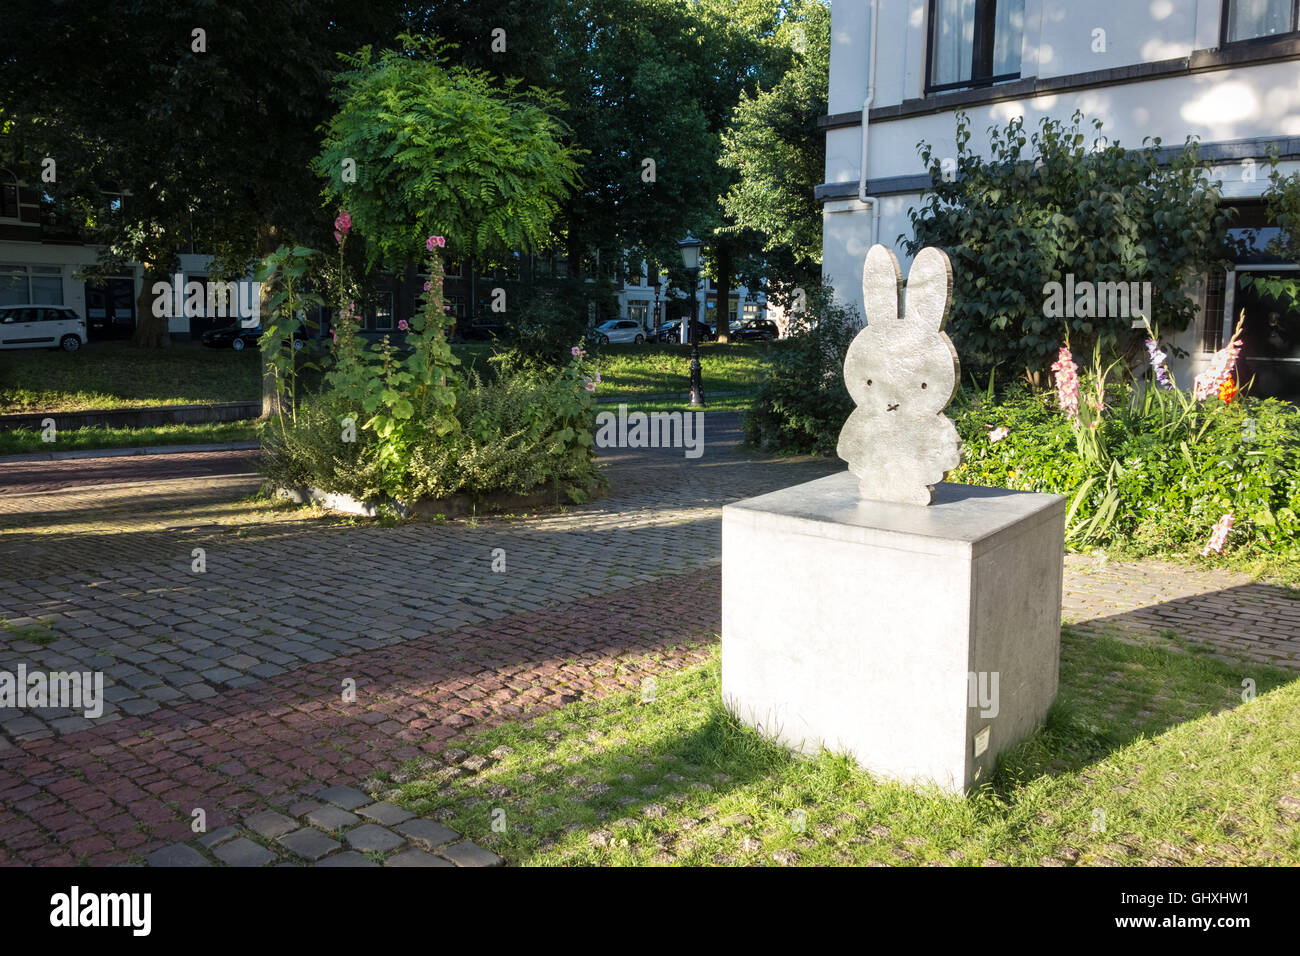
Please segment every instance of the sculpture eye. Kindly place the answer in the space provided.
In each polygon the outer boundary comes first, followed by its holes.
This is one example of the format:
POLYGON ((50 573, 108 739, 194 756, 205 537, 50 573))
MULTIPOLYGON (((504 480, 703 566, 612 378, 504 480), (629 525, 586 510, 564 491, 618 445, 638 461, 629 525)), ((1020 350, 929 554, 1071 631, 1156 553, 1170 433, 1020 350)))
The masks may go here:
POLYGON ((922 389, 926 389, 927 385, 924 381, 923 383, 922 381, 921 386, 922 389))

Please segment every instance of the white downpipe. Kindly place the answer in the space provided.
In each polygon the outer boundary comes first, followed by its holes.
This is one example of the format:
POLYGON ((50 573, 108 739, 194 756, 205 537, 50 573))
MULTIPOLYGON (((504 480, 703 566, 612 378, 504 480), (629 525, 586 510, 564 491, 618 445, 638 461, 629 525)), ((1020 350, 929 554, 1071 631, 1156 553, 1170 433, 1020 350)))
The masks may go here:
POLYGON ((878 11, 878 0, 871 0, 870 9, 871 24, 869 46, 869 69, 868 86, 861 113, 861 146, 860 177, 858 194, 859 202, 871 205, 871 245, 878 243, 880 218, 880 207, 879 198, 867 195, 869 129, 870 111, 874 102, 875 92, 878 11))

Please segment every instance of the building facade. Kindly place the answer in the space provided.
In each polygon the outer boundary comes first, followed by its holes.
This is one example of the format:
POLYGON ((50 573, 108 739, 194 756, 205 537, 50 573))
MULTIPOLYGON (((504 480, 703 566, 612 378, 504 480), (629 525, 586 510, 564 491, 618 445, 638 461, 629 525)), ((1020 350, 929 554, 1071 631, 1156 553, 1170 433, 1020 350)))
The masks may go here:
MULTIPOLYGON (((1259 197, 1268 188, 1268 158, 1276 154, 1283 176, 1300 169, 1300 4, 1295 0, 964 0, 837 0, 833 6, 825 181, 817 190, 823 204, 824 274, 842 300, 861 308, 860 278, 866 251, 876 240, 894 248, 907 271, 899 236, 912 234, 908 213, 930 182, 916 144, 928 141, 938 156, 956 155, 955 113, 964 110, 970 118, 971 148, 988 150, 985 130, 1018 116, 1031 129, 1045 116, 1068 123, 1075 110, 1103 121, 1103 136, 1137 147, 1149 136, 1178 147, 1192 134, 1223 185, 1225 201, 1238 210, 1237 225, 1271 231, 1259 197)), ((1173 363, 1179 381, 1185 384, 1227 339, 1242 307, 1247 309, 1242 367, 1256 378, 1256 394, 1300 396, 1300 316, 1260 302, 1239 280, 1250 271, 1294 276, 1297 266, 1262 255, 1244 255, 1228 270, 1203 276, 1194 293, 1200 301, 1199 321, 1170 341, 1188 356, 1173 363)))

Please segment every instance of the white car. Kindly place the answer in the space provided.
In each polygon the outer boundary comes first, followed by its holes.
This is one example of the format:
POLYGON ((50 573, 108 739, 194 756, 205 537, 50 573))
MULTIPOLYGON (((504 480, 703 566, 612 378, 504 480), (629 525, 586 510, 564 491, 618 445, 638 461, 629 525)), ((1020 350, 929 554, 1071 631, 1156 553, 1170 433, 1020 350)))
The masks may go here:
POLYGON ((636 321, 631 319, 612 319, 596 327, 596 337, 601 344, 618 343, 627 343, 642 344, 648 337, 647 330, 636 321))
POLYGON ((75 310, 67 306, 42 304, 0 305, 0 349, 29 348, 60 348, 70 352, 78 350, 87 340, 86 322, 75 310))

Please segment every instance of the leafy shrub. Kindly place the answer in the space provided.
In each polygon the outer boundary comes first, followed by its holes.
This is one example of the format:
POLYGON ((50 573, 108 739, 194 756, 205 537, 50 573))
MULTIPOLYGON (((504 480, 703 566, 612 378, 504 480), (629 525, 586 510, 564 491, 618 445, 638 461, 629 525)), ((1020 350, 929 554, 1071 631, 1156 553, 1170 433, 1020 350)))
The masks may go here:
POLYGON ((843 363, 849 344, 862 326, 855 309, 834 303, 830 285, 813 287, 807 291, 805 311, 794 315, 788 339, 776 342, 768 353, 769 366, 744 421, 746 441, 765 449, 789 453, 834 453, 841 427, 854 407, 843 381, 843 363))
POLYGON ((1282 553, 1300 544, 1300 410, 1273 399, 1238 398, 1230 403, 1208 398, 1192 416, 1172 416, 1157 406, 1150 391, 1139 394, 1128 384, 1108 388, 1106 399, 1114 412, 1101 419, 1101 442, 1108 451, 1108 463, 1099 469, 1079 454, 1073 427, 1058 409, 1053 393, 1012 389, 998 403, 966 393, 952 413, 964 443, 963 464, 948 477, 950 481, 1066 495, 1074 506, 1067 529, 1074 545, 1122 545, 1138 554, 1199 549, 1207 540, 1216 521, 1230 511, 1237 516, 1231 543, 1282 553), (1006 437, 991 441, 993 429, 1007 428, 1006 437), (1109 510, 1109 520, 1092 523, 1109 510))
MULTIPOLYGON (((1061 320, 1044 316, 1044 282, 1065 280, 1067 273, 1087 282, 1151 282, 1151 322, 1173 332, 1187 327, 1198 307, 1188 283, 1220 256, 1229 212, 1220 206, 1220 185, 1206 179, 1192 140, 1163 165, 1160 140, 1154 137, 1135 150, 1104 141, 1099 120, 1085 133, 1082 114, 1076 111, 1069 125, 1045 117, 1036 132, 1026 133, 1021 117, 989 130, 989 159, 968 146, 971 134, 965 113, 957 113, 956 157, 943 157, 928 143, 918 144, 932 183, 910 215, 914 235, 900 238, 910 256, 927 246, 941 247, 951 257, 954 275, 953 304, 948 330, 968 372, 995 367, 1038 374, 1056 354, 1061 320)), ((1067 318, 1067 336, 1085 352, 1097 338, 1108 338, 1140 353, 1140 340, 1131 333, 1129 315, 1067 318)))
POLYGON ((593 450, 594 406, 581 365, 575 362, 558 374, 513 373, 486 384, 474 374, 458 390, 454 410, 459 427, 440 436, 429 430, 415 435, 406 448, 400 481, 395 487, 381 450, 385 442, 371 430, 357 428, 355 442, 345 442, 341 420, 360 416, 337 392, 313 397, 298 413, 296 426, 286 430, 268 428, 264 434, 263 469, 272 482, 291 487, 310 486, 371 501, 390 495, 403 502, 467 493, 479 498, 495 492, 526 492, 554 484, 565 491, 570 501, 585 501, 591 482, 597 478, 593 450))

